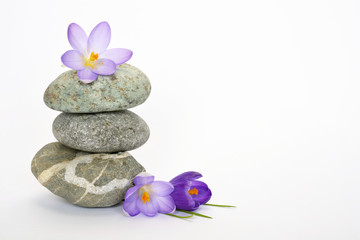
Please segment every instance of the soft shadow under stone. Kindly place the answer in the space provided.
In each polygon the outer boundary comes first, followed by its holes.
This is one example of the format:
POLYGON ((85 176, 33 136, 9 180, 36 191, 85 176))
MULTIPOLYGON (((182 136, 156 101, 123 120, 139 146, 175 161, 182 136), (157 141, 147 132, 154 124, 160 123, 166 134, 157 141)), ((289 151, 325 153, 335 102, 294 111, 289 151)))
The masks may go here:
POLYGON ((132 180, 136 175, 145 170, 129 153, 125 152, 113 154, 103 154, 105 153, 96 154, 78 151, 67 147, 57 142, 45 145, 35 156, 31 165, 31 170, 38 181, 52 192, 74 204, 85 207, 105 207, 112 206, 120 202, 124 198, 126 191, 132 186, 132 180))

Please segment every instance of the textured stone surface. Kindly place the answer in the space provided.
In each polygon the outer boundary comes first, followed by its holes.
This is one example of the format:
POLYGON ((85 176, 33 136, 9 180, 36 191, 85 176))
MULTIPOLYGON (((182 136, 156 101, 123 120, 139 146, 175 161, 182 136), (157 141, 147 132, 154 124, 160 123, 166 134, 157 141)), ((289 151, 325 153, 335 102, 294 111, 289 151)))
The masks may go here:
POLYGON ((139 116, 132 112, 127 110, 123 110, 121 111, 115 112, 84 114, 62 113, 53 121, 53 134, 58 141, 67 146, 80 150, 90 152, 120 152, 132 150, 141 146, 148 140, 150 132, 149 128, 145 122, 139 116))
POLYGON ((98 76, 97 80, 89 84, 82 83, 77 76, 77 71, 73 70, 65 72, 50 84, 44 95, 44 101, 47 106, 55 110, 64 112, 81 113, 87 113, 115 111, 132 108, 143 103, 149 96, 151 89, 150 83, 146 75, 138 69, 128 64, 123 64, 118 66, 117 70, 113 75, 107 76, 98 76))
POLYGON ((67 147, 57 142, 45 146, 37 153, 32 161, 31 168, 34 175, 42 185, 49 189, 50 191, 74 204, 85 207, 103 207, 112 206, 120 202, 124 197, 126 192, 132 185, 133 178, 139 173, 145 171, 143 167, 127 152, 115 154, 94 154, 78 151, 67 147))

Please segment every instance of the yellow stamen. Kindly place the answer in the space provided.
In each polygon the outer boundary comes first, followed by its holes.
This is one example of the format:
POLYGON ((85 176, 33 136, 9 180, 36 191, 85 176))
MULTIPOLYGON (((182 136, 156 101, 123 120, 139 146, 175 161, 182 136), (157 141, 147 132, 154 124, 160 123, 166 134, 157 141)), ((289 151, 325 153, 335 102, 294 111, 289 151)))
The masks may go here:
POLYGON ((91 52, 90 56, 89 58, 85 58, 84 64, 86 68, 87 66, 93 69, 95 68, 96 62, 98 59, 99 55, 98 53, 94 54, 94 52, 91 52))
POLYGON ((196 194, 194 195, 198 195, 198 191, 195 187, 187 192, 191 195, 196 194))
POLYGON ((144 205, 146 203, 144 202, 149 202, 149 194, 146 192, 144 192, 142 196, 142 201, 144 205))

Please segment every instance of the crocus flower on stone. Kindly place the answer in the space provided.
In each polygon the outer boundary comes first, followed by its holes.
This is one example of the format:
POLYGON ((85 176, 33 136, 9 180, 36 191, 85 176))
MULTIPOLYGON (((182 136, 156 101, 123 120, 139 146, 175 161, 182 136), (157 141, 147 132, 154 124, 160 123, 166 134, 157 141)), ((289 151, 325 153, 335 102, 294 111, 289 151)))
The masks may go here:
POLYGON ((75 23, 70 24, 68 28, 68 40, 73 49, 66 52, 62 55, 61 59, 64 65, 70 68, 78 71, 77 74, 80 80, 85 83, 90 83, 95 80, 96 80, 98 75, 112 75, 116 70, 116 66, 124 63, 132 57, 132 51, 127 49, 117 48, 107 49, 111 38, 111 30, 109 24, 106 22, 101 22, 93 29, 88 37, 84 30, 80 26, 75 23))
POLYGON ((171 180, 170 183, 174 185, 174 190, 171 194, 175 202, 177 209, 192 211, 196 210, 199 206, 208 202, 212 195, 211 191, 205 183, 201 181, 195 180, 203 176, 199 173, 190 171, 191 172, 186 172, 179 175, 171 180))
POLYGON ((159 213, 170 213, 175 211, 175 205, 174 201, 170 195, 173 192, 174 188, 170 183, 163 181, 154 181, 154 176, 149 175, 145 173, 141 173, 135 177, 133 181, 135 186, 128 190, 125 196, 125 200, 123 204, 123 209, 126 214, 130 216, 135 216, 141 213, 147 216, 153 217, 159 213))

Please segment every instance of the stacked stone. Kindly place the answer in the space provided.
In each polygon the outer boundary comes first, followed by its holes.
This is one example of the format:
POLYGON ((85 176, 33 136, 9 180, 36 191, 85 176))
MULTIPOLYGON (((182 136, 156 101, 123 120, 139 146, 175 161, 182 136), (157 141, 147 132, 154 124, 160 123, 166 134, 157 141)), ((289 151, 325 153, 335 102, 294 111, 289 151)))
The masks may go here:
POLYGON ((33 158, 31 168, 33 173, 40 183, 52 192, 74 204, 85 207, 105 207, 117 204, 124 198, 126 192, 132 185, 132 181, 135 176, 146 170, 127 152, 141 146, 148 140, 150 132, 148 127, 144 120, 128 109, 141 104, 148 98, 151 88, 150 82, 144 73, 129 64, 121 64, 113 75, 107 76, 98 76, 97 80, 89 84, 82 83, 77 76, 77 72, 73 70, 65 72, 50 84, 44 95, 44 101, 49 108, 63 112, 53 121, 53 133, 58 142, 47 144, 33 158))

